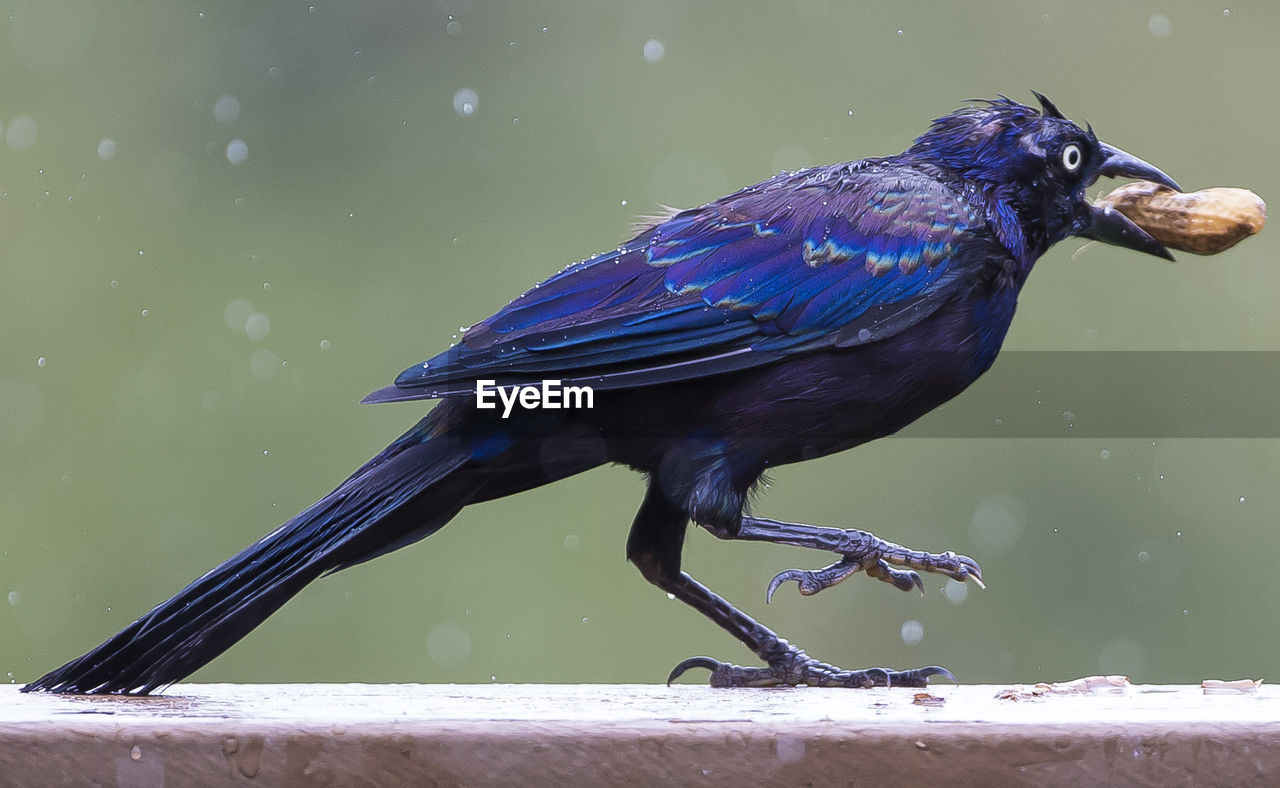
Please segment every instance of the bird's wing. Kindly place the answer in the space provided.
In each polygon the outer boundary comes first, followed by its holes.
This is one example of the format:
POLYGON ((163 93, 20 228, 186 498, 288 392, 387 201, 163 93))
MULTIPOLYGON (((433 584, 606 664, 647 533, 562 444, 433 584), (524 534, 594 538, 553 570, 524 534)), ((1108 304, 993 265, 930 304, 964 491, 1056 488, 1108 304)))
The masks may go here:
POLYGON ((403 371, 393 386, 372 393, 365 402, 432 398, 473 391, 478 379, 495 379, 499 385, 530 384, 549 378, 603 389, 641 386, 713 375, 774 362, 797 352, 872 342, 891 336, 931 314, 972 267, 962 245, 991 242, 986 220, 969 202, 935 179, 901 165, 866 162, 784 174, 702 207, 677 214, 615 250, 574 265, 531 289, 493 316, 467 330, 459 343, 436 357, 403 371))

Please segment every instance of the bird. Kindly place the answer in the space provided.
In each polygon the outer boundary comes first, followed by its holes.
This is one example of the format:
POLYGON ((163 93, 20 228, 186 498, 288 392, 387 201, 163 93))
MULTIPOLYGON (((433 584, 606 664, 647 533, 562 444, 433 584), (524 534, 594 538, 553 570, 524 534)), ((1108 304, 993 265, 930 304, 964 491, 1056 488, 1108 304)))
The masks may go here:
POLYGON ((1073 235, 1172 260, 1168 250, 1120 213, 1088 203, 1084 192, 1101 177, 1145 179, 1181 191, 1172 178, 1067 119, 1049 99, 1035 91, 1038 108, 1003 97, 972 101, 937 119, 901 154, 785 172, 698 207, 648 218, 628 241, 558 272, 464 332, 456 343, 365 397, 364 402, 439 400, 423 418, 324 497, 243 551, 220 564, 89 652, 23 686, 23 692, 144 695, 175 684, 228 649, 315 579, 410 545, 438 531, 467 505, 527 491, 607 463, 642 472, 648 483, 626 540, 626 556, 649 582, 706 616, 752 651, 761 664, 740 665, 704 655, 676 664, 667 682, 694 668, 708 669, 712 687, 815 686, 926 686, 932 677, 955 678, 944 667, 844 669, 815 659, 684 572, 681 551, 690 523, 723 540, 761 541, 820 550, 836 559, 819 570, 785 570, 770 581, 768 595, 790 581, 805 595, 820 592, 859 572, 903 590, 923 589, 921 572, 982 584, 981 566, 967 555, 912 550, 859 529, 786 522, 752 515, 751 502, 763 477, 772 468, 840 452, 893 433, 964 391, 994 363, 1033 264, 1053 245, 1073 235))

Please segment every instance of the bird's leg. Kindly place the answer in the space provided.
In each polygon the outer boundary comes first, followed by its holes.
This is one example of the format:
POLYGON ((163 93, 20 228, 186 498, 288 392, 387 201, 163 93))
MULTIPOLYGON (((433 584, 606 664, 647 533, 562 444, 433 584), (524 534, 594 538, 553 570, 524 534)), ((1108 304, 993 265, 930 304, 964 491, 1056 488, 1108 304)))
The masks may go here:
POLYGON ((819 686, 827 687, 927 686, 929 676, 942 675, 954 681, 954 677, 944 668, 932 666, 903 671, 874 668, 859 670, 844 670, 812 658, 711 591, 683 571, 672 578, 651 577, 657 585, 702 613, 745 644, 767 664, 762 667, 733 665, 708 657, 695 657, 682 661, 672 671, 667 680, 668 684, 691 667, 704 667, 711 671, 710 684, 715 687, 819 686))
POLYGON ((829 551, 842 556, 838 562, 817 570, 787 570, 774 577, 768 587, 767 598, 771 598, 781 583, 797 581, 801 595, 811 595, 837 584, 858 571, 903 590, 924 589, 918 571, 938 573, 962 582, 971 579, 982 587, 981 569, 974 559, 949 551, 938 554, 912 550, 857 529, 845 529, 784 522, 755 517, 744 516, 736 534, 722 527, 703 525, 718 538, 769 542, 829 551))
POLYGON ((928 667, 905 671, 893 671, 881 668, 848 671, 815 660, 696 581, 680 568, 680 554, 689 514, 673 503, 654 474, 632 526, 627 545, 627 556, 647 580, 700 612, 750 648, 767 665, 760 667, 742 667, 706 657, 688 658, 675 667, 668 678, 668 684, 691 667, 704 667, 711 671, 710 683, 715 687, 816 686, 864 687, 875 686, 926 686, 930 676, 941 675, 954 679, 944 668, 928 667))

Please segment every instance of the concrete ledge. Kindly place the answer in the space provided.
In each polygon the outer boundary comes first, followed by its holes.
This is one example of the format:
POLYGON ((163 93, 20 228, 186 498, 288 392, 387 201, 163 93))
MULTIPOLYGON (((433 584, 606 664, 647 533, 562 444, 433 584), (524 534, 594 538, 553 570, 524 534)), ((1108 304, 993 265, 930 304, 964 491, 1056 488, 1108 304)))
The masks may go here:
POLYGON ((688 685, 182 685, 156 698, 96 698, 19 694, 16 687, 0 687, 0 784, 7 785, 459 785, 884 785, 1127 784, 1274 785, 1280 778, 1280 690, 1265 685, 1252 693, 1206 695, 1199 686, 1133 686, 1117 694, 1080 694, 998 699, 999 686, 934 686, 923 698, 910 689, 717 690, 688 685))

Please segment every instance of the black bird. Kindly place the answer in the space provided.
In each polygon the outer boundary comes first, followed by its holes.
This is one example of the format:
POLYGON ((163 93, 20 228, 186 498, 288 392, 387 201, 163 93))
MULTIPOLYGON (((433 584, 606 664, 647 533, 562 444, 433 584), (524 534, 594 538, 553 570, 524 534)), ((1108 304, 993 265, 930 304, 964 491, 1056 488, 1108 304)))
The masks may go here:
POLYGON ((1012 319, 1019 292, 1035 262, 1051 245, 1073 234, 1172 259, 1161 245, 1118 213, 1090 206, 1084 191, 1101 176, 1145 178, 1178 189, 1159 169, 1102 142, 1067 119, 1038 93, 1040 111, 1001 97, 942 116, 903 154, 784 173, 705 205, 655 220, 625 244, 561 271, 464 333, 460 342, 365 398, 367 402, 440 399, 434 410, 329 494, 256 543, 215 568, 93 650, 23 687, 24 691, 144 694, 178 681, 221 654, 315 578, 411 544, 437 531, 468 504, 522 492, 608 462, 646 473, 649 487, 627 537, 627 556, 650 582, 689 604, 742 641, 765 665, 742 667, 699 656, 677 665, 668 681, 693 666, 710 668, 712 685, 922 686, 943 668, 842 670, 815 660, 680 571, 683 539, 690 520, 721 538, 766 541, 830 551, 839 559, 822 570, 782 572, 769 586, 796 579, 803 594, 816 593, 859 571, 905 590, 922 586, 917 570, 981 582, 980 566, 967 556, 912 551, 863 531, 780 522, 749 515, 747 497, 768 468, 837 452, 892 433, 963 391, 992 364, 1012 319), (571 407, 527 408, 555 388, 571 407))

